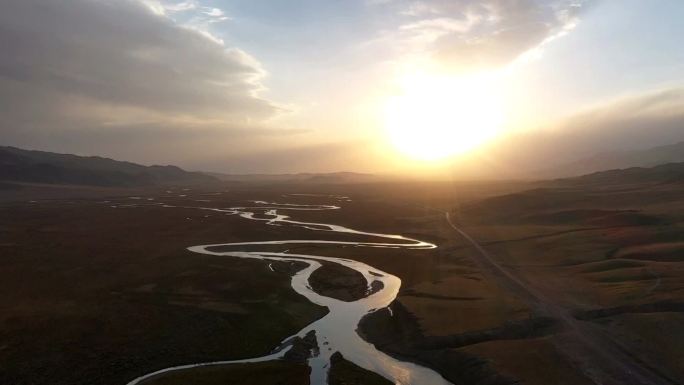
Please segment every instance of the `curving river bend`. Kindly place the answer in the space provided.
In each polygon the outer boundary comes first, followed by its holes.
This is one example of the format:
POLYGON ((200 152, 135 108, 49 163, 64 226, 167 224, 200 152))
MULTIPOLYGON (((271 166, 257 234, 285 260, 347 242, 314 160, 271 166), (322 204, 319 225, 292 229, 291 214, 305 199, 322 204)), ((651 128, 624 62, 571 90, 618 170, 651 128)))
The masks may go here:
MULTIPOLYGON (((405 385, 414 384, 446 385, 451 384, 435 371, 413 363, 400 361, 381 352, 361 338, 356 330, 362 318, 373 311, 387 307, 397 296, 401 283, 399 278, 363 263, 350 259, 266 251, 239 251, 240 247, 247 246, 251 249, 259 245, 302 245, 319 244, 355 246, 359 247, 423 249, 436 248, 434 244, 398 235, 366 232, 331 224, 295 221, 280 212, 286 211, 337 210, 340 206, 330 205, 310 205, 253 201, 254 206, 223 208, 193 207, 161 205, 170 208, 188 208, 215 211, 231 215, 237 215, 248 220, 263 221, 266 225, 283 226, 297 226, 313 231, 350 234, 388 240, 388 242, 360 242, 325 240, 289 240, 229 243, 191 246, 187 249, 196 253, 228 257, 280 261, 292 261, 303 262, 309 266, 294 275, 291 280, 292 288, 315 304, 328 307, 329 313, 283 341, 271 354, 250 359, 196 363, 168 368, 144 375, 127 384, 136 385, 163 374, 205 366, 218 366, 228 364, 262 362, 282 358, 291 347, 289 343, 294 337, 304 337, 311 332, 315 332, 319 348, 307 361, 311 368, 310 385, 326 385, 331 356, 336 352, 340 352, 344 358, 365 369, 376 373, 397 384, 405 385), (351 302, 346 302, 318 294, 309 285, 309 276, 322 265, 319 261, 335 263, 357 271, 365 277, 369 285, 367 297, 351 302), (371 284, 378 280, 382 285, 377 291, 372 292, 371 284), (219 251, 227 248, 236 248, 230 251, 219 251)), ((340 201, 350 201, 347 197, 329 196, 340 201)))

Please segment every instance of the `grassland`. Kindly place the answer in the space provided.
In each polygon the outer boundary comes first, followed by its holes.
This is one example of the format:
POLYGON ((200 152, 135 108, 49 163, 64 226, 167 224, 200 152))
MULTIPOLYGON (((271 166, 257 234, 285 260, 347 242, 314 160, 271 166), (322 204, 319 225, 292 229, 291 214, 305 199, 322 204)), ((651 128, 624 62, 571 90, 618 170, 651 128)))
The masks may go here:
MULTIPOLYGON (((330 204, 331 197, 282 196, 297 193, 349 195, 353 200, 340 202, 341 210, 289 213, 297 220, 333 223, 369 231, 404 234, 439 244, 435 250, 298 247, 292 251, 357 259, 402 278, 402 287, 391 313, 382 310, 364 320, 360 332, 388 354, 435 368, 455 384, 589 384, 597 381, 594 369, 578 357, 582 351, 572 340, 566 321, 539 307, 539 296, 607 345, 620 346, 634 362, 665 381, 684 383, 681 355, 684 345, 681 323, 684 283, 684 187, 681 183, 571 184, 564 182, 514 183, 433 183, 413 182, 346 185, 228 184, 221 190, 92 190, 60 190, 59 199, 7 200, 0 208, 0 380, 1 384, 120 384, 145 373, 173 365, 264 355, 283 338, 326 313, 289 289, 289 278, 301 266, 245 260, 196 255, 185 250, 190 245, 226 242, 328 237, 301 229, 272 227, 215 212, 157 207, 120 207, 122 203, 163 202, 181 206, 226 207, 256 200, 330 204), (523 284, 514 288, 483 262, 481 253, 448 225, 443 212, 450 212, 456 225, 483 247, 501 268, 523 284)), ((352 272, 327 265, 312 277, 312 285, 319 291, 346 301, 359 297, 366 282, 352 272)), ((383 383, 342 358, 332 365, 331 380, 335 383, 383 383)), ((274 363, 261 370, 261 383, 307 377, 299 363, 274 363)), ((201 374, 207 382, 234 383, 251 369, 244 365, 201 374)), ((163 381, 185 381, 171 376, 163 381)))

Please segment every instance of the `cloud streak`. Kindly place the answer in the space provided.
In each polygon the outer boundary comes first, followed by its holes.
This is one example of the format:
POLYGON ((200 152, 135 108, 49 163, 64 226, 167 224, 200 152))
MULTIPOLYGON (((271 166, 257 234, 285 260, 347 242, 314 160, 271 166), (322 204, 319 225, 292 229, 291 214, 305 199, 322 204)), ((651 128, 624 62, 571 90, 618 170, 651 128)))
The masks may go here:
POLYGON ((529 57, 540 49, 543 45, 574 28, 582 11, 590 4, 591 0, 469 0, 458 1, 437 0, 425 0, 421 1, 396 1, 375 6, 390 7, 402 17, 403 23, 397 26, 396 30, 389 33, 389 38, 402 45, 415 56, 428 58, 439 66, 450 71, 461 72, 506 66, 522 57, 529 57))

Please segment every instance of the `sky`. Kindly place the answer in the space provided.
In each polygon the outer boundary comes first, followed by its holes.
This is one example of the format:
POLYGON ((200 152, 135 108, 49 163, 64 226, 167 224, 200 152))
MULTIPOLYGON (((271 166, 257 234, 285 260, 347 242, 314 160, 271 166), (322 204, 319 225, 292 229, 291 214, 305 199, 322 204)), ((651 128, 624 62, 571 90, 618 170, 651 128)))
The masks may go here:
POLYGON ((87 155, 99 155, 148 164, 176 164, 188 169, 236 173, 275 173, 344 171, 407 173, 447 169, 467 177, 508 175, 515 170, 560 164, 604 151, 644 148, 684 140, 684 2, 677 0, 125 0, 4 0, 0 6, 0 145, 87 155))

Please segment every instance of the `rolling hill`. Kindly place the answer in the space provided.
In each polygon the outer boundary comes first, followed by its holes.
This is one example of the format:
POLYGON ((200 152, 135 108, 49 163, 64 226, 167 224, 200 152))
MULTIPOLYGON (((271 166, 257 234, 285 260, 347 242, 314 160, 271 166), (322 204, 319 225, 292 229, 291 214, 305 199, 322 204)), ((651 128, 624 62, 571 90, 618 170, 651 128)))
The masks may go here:
POLYGON ((568 178, 561 181, 571 184, 599 184, 603 185, 610 184, 651 184, 684 183, 684 162, 678 163, 669 163, 660 165, 653 167, 633 167, 622 169, 617 169, 597 172, 577 177, 568 178))
POLYGON ((189 172, 175 166, 147 166, 95 156, 88 157, 66 154, 21 149, 13 147, 0 147, 0 181, 5 181, 35 183, 116 187, 128 187, 173 184, 195 184, 216 181, 214 177, 199 172, 189 172))
POLYGON ((372 174, 351 172, 332 172, 330 173, 308 173, 286 174, 234 174, 212 173, 208 174, 224 181, 237 182, 284 182, 289 183, 293 182, 300 183, 328 183, 335 184, 375 182, 387 179, 389 178, 372 174))
POLYGON ((539 172, 541 177, 546 178, 569 177, 583 175, 599 171, 630 168, 637 167, 651 167, 671 163, 684 162, 684 141, 679 143, 655 147, 643 150, 623 151, 600 153, 590 157, 539 172))

